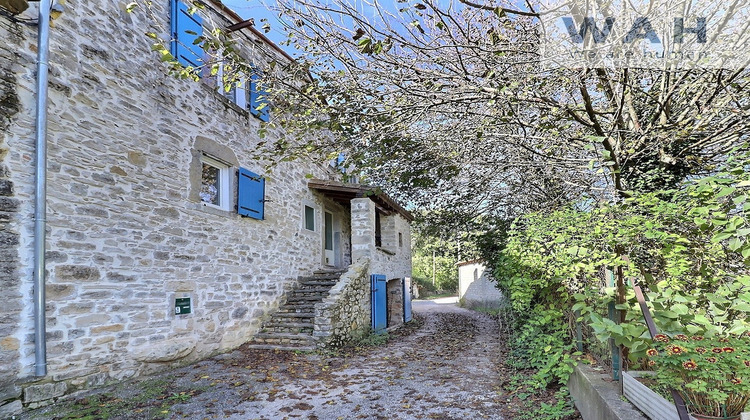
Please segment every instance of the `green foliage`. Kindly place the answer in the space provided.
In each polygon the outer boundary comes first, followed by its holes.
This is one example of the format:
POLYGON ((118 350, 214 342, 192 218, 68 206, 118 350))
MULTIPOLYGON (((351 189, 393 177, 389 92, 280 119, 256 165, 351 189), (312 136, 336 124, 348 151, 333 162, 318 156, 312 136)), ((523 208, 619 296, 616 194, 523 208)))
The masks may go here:
POLYGON ((574 406, 567 387, 562 387, 555 393, 553 401, 549 402, 542 402, 538 403, 533 400, 527 401, 527 405, 528 411, 519 416, 516 416, 516 419, 523 420, 538 420, 542 419, 547 420, 560 420, 577 413, 574 406))
POLYGON ((419 285, 421 290, 428 292, 449 291, 456 292, 458 284, 458 277, 455 257, 435 255, 434 260, 432 254, 425 255, 420 249, 416 249, 412 258, 412 274, 413 278, 419 285), (432 284, 433 276, 433 266, 435 269, 435 285, 432 284))
POLYGON ((466 258, 474 258, 477 252, 471 243, 471 234, 461 230, 454 224, 433 213, 423 212, 418 214, 418 219, 414 226, 412 241, 412 279, 419 285, 421 297, 445 292, 456 293, 458 286, 458 273, 456 264, 466 258), (434 223, 437 219, 444 222, 434 223), (434 271, 434 284, 433 281, 433 269, 434 271))
POLYGON ((722 169, 711 176, 689 181, 678 190, 633 194, 621 203, 600 206, 587 211, 572 206, 551 212, 529 214, 516 220, 509 234, 506 246, 494 261, 495 275, 516 314, 529 314, 519 333, 526 357, 536 361, 532 343, 541 344, 562 355, 569 354, 570 338, 565 329, 574 311, 578 311, 582 321, 587 322, 600 340, 614 339, 616 344, 627 347, 632 363, 645 356, 649 337, 633 292, 628 287, 624 296, 618 297, 615 289, 602 280, 601 270, 606 267, 622 267, 625 278, 644 286, 657 327, 666 333, 711 334, 739 333, 750 328, 747 315, 750 310, 750 278, 747 274, 747 259, 750 255, 748 214, 750 178, 748 153, 737 150, 722 169), (622 311, 624 322, 616 323, 599 313, 610 303, 617 303, 617 310, 622 311))
MULTIPOLYGON (((75 399, 66 403, 62 403, 50 414, 55 418, 66 419, 99 419, 122 418, 128 414, 148 418, 156 419, 169 417, 173 405, 187 402, 206 389, 197 386, 185 387, 178 386, 165 378, 152 378, 141 381, 130 381, 119 385, 115 391, 101 393, 75 399), (121 389, 133 389, 137 390, 131 398, 121 398, 121 389)), ((49 417, 45 413, 45 418, 49 417)), ((33 413, 32 417, 36 418, 33 413)))
POLYGON ((507 362, 517 369, 534 369, 533 380, 534 387, 545 388, 554 384, 564 385, 572 372, 576 362, 574 358, 577 354, 573 352, 573 347, 567 333, 566 324, 562 312, 555 308, 536 306, 527 314, 510 319, 506 317, 505 322, 512 323, 510 342, 510 358, 507 362))
POLYGON ((355 347, 375 347, 382 346, 387 344, 389 340, 389 334, 386 332, 378 333, 374 333, 370 332, 351 344, 355 347))

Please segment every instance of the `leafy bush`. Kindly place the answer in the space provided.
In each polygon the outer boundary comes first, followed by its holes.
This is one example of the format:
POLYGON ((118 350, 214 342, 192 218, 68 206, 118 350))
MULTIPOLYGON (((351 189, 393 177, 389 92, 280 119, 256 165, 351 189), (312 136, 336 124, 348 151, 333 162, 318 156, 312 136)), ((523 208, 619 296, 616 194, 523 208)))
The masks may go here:
POLYGON ((616 344, 624 346, 631 362, 642 360, 649 345, 649 336, 633 292, 622 283, 619 288, 603 287, 600 269, 622 267, 625 280, 637 281, 645 289, 658 329, 668 333, 711 334, 737 333, 750 329, 747 316, 750 311, 750 283, 746 262, 750 255, 750 224, 748 220, 750 176, 750 157, 738 153, 737 157, 729 159, 724 169, 711 176, 689 181, 681 189, 633 195, 622 203, 603 205, 586 211, 574 206, 551 212, 528 214, 516 220, 508 234, 506 246, 493 261, 494 273, 517 318, 513 342, 519 356, 527 358, 529 365, 539 368, 542 383, 550 383, 552 378, 565 382, 568 363, 574 356, 568 326, 576 311, 580 311, 580 320, 588 323, 601 341, 613 338, 616 344), (602 316, 594 309, 605 307, 613 302, 623 315, 619 323, 602 316), (545 367, 544 357, 554 360, 545 367))
POLYGON ((565 385, 575 365, 575 352, 560 311, 554 308, 543 308, 537 305, 529 315, 516 318, 513 324, 510 343, 510 358, 509 363, 516 368, 523 369, 534 369, 534 385, 541 388, 554 384, 565 385))

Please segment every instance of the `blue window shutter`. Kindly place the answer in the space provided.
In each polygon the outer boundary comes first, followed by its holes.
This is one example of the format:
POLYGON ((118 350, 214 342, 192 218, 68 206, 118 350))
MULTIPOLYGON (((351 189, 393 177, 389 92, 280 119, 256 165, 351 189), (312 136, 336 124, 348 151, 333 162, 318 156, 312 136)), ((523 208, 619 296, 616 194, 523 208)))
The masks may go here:
POLYGON ((270 109, 267 92, 263 89, 259 87, 258 82, 260 80, 260 76, 255 72, 251 75, 250 86, 250 94, 249 109, 251 113, 262 121, 267 122, 269 121, 270 113, 270 109), (266 105, 260 110, 261 105, 266 105))
POLYGON ((243 168, 239 168, 238 195, 238 214, 260 220, 264 219, 264 207, 265 179, 259 175, 243 168))
POLYGON ((200 66, 204 53, 200 43, 195 44, 196 40, 202 35, 202 18, 197 14, 188 14, 188 5, 178 0, 171 0, 171 24, 172 34, 171 53, 181 65, 196 67, 200 66))

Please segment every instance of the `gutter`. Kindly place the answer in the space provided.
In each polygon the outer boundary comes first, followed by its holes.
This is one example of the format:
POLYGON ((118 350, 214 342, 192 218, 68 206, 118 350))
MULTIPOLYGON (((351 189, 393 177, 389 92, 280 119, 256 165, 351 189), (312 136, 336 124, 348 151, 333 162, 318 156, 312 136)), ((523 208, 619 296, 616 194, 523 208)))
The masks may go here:
POLYGON ((35 201, 34 224, 34 250, 33 259, 34 263, 33 282, 34 295, 35 365, 35 376, 42 377, 47 375, 46 338, 46 313, 45 278, 46 264, 45 260, 46 240, 46 208, 47 196, 46 192, 47 140, 47 113, 49 54, 49 37, 51 0, 41 0, 39 5, 37 57, 37 79, 36 83, 37 99, 36 103, 35 148, 36 152, 35 169, 35 201))

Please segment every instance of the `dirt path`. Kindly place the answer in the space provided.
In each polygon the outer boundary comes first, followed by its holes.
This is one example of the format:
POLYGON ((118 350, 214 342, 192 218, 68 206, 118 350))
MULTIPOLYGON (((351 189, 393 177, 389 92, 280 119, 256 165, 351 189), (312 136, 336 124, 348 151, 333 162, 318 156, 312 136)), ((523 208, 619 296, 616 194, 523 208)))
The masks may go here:
POLYGON ((131 383, 92 395, 80 396, 70 403, 36 412, 26 418, 79 418, 91 414, 90 418, 251 419, 473 419, 481 418, 502 419, 501 410, 503 406, 498 387, 500 380, 495 359, 500 355, 496 321, 486 315, 462 309, 445 300, 414 302, 414 312, 419 321, 392 334, 388 344, 328 354, 302 354, 242 349, 223 355, 140 382, 131 383))

